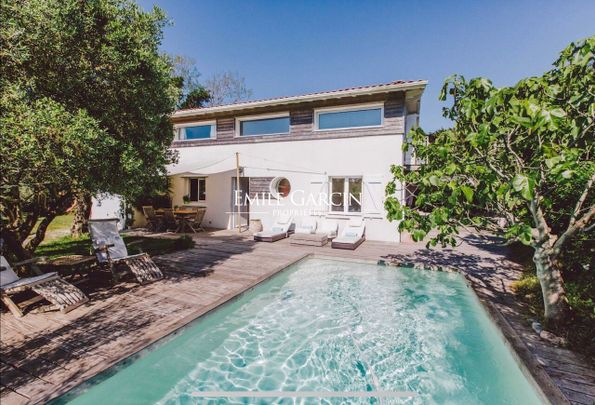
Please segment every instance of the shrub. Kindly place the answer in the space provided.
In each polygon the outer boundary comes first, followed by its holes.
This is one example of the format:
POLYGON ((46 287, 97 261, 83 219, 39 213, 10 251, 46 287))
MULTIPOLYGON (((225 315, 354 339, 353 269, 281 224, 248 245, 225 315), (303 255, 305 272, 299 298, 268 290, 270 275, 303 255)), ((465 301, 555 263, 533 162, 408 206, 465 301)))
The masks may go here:
POLYGON ((175 250, 183 250, 193 248, 195 244, 194 240, 188 235, 183 235, 181 236, 175 240, 174 247, 175 245, 175 250))

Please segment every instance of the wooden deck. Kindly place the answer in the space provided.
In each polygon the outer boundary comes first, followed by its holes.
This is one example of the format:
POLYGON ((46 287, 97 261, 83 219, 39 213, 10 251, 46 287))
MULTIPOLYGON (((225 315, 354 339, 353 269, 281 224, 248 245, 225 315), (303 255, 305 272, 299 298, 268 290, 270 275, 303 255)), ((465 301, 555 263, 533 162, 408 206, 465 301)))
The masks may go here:
POLYGON ((290 246, 287 240, 271 243, 255 243, 246 235, 239 236, 225 230, 195 236, 196 248, 154 258, 166 274, 166 279, 144 286, 126 283, 86 291, 90 297, 89 303, 67 314, 56 313, 30 314, 18 320, 9 313, 3 312, 0 319, 1 350, 0 379, 2 404, 39 403, 57 397, 77 385, 271 276, 288 265, 310 254, 373 261, 422 263, 427 266, 445 266, 458 268, 464 271, 481 300, 485 303, 507 338, 551 401, 557 403, 593 404, 595 400, 595 371, 579 356, 567 350, 553 347, 540 340, 532 331, 510 289, 510 284, 518 275, 518 267, 507 260, 502 251, 485 239, 469 236, 466 243, 456 250, 429 251, 416 244, 394 244, 366 242, 355 251, 334 250, 329 247, 305 247, 290 246), (214 274, 200 278, 196 273, 203 269, 214 269, 214 274))

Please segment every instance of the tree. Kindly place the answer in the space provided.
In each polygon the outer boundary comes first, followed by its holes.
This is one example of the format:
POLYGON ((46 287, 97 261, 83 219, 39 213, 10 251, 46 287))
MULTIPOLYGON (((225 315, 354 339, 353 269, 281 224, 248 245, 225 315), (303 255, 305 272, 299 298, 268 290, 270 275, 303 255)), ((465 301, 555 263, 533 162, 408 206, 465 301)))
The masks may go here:
POLYGON ((393 180, 387 187, 386 207, 389 219, 399 221, 399 230, 411 232, 413 240, 423 240, 432 229, 438 233, 428 241, 430 246, 453 244, 460 228, 486 230, 503 235, 509 241, 519 241, 534 248, 533 258, 543 294, 546 320, 550 325, 559 325, 568 310, 568 305, 559 259, 569 241, 579 233, 592 231, 595 213, 593 186, 595 175, 594 143, 595 139, 595 81, 594 66, 595 36, 585 40, 570 44, 562 53, 552 69, 540 77, 527 78, 511 87, 495 88, 489 80, 482 78, 467 80, 458 75, 447 79, 441 93, 441 100, 451 95, 452 105, 444 110, 444 116, 454 121, 454 128, 437 132, 431 143, 421 129, 413 132, 409 146, 422 163, 418 170, 409 171, 397 166, 392 166, 393 180), (411 208, 402 205, 394 195, 400 184, 412 184, 417 188, 415 205, 411 208))
POLYGON ((159 52, 163 29, 168 20, 159 8, 144 13, 134 2, 123 0, 100 0, 89 2, 74 0, 28 0, 7 3, 0 7, 2 52, 0 56, 1 110, 2 191, 0 203, 2 218, 1 235, 11 253, 19 257, 29 257, 41 241, 51 220, 69 206, 76 194, 108 192, 132 198, 165 175, 165 166, 176 157, 168 150, 174 135, 169 117, 173 111, 180 92, 176 81, 172 76, 172 59, 159 52), (35 228, 35 236, 29 236, 35 228))
POLYGON ((210 99, 207 103, 208 106, 214 106, 239 102, 249 99, 252 95, 252 90, 248 88, 245 83, 245 79, 236 72, 223 72, 214 75, 206 81, 204 86, 210 95, 210 99))
POLYGON ((204 87, 200 86, 190 91, 183 99, 179 106, 180 109, 197 108, 203 107, 208 103, 211 98, 210 94, 204 87))
POLYGON ((92 195, 87 192, 80 192, 75 194, 74 199, 74 205, 73 209, 74 215, 70 233, 72 237, 79 237, 88 232, 88 222, 90 218, 92 207, 92 195))
POLYGON ((200 73, 196 67, 196 63, 194 59, 181 55, 173 56, 173 75, 181 91, 178 106, 179 109, 194 108, 204 107, 211 98, 210 94, 199 82, 200 73))
POLYGON ((71 204, 75 189, 95 189, 102 186, 103 177, 95 178, 94 171, 89 171, 89 162, 96 161, 95 169, 109 171, 109 167, 103 159, 103 154, 108 153, 113 143, 96 121, 83 110, 73 113, 68 112, 61 104, 46 98, 31 102, 25 101, 25 96, 14 93, 2 94, 3 113, 0 119, 2 134, 0 141, 2 188, 1 187, 2 237, 8 249, 7 254, 21 259, 28 257, 43 239, 48 226, 56 216, 64 212, 71 204))
POLYGON ((199 79, 201 75, 196 66, 196 61, 192 58, 181 55, 177 55, 172 58, 174 67, 173 75, 181 92, 178 104, 178 109, 193 108, 198 108, 226 104, 246 100, 252 96, 252 90, 246 88, 245 79, 237 73, 231 72, 224 72, 215 74, 202 85, 199 79))

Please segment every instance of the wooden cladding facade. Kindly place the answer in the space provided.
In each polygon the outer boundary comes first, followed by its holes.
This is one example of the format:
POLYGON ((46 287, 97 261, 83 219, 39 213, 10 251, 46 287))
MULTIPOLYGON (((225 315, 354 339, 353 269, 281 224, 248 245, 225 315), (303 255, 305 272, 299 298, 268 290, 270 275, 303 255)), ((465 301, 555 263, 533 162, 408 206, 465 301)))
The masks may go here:
POLYGON ((243 111, 234 115, 227 113, 223 116, 205 116, 198 118, 175 119, 174 124, 186 124, 210 120, 216 120, 216 139, 189 140, 183 141, 174 141, 172 145, 174 148, 226 144, 293 141, 321 139, 349 138, 354 137, 403 134, 405 130, 405 104, 403 91, 386 96, 380 97, 353 97, 348 99, 334 100, 298 105, 293 105, 289 107, 277 106, 273 108, 262 108, 247 112, 243 111), (315 109, 329 107, 347 107, 372 102, 384 102, 384 121, 382 126, 370 128, 357 128, 326 130, 315 130, 315 109), (236 119, 252 115, 280 112, 289 112, 290 120, 290 130, 288 134, 241 137, 236 137, 236 119))
POLYGON ((249 194, 251 199, 258 198, 263 198, 263 195, 268 195, 270 192, 270 186, 272 181, 275 177, 249 177, 249 194))

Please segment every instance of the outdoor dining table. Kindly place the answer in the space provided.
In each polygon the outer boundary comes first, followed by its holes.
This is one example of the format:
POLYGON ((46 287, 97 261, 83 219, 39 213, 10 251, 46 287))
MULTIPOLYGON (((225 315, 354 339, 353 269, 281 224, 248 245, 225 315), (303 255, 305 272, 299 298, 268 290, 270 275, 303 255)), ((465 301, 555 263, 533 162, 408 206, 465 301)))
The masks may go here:
POLYGON ((177 233, 193 232, 188 222, 188 218, 195 216, 197 211, 192 209, 177 209, 179 210, 174 210, 174 214, 178 220, 178 226, 176 230, 177 233))
MULTIPOLYGON (((193 232, 190 226, 189 227, 188 219, 196 215, 198 209, 201 209, 201 207, 197 207, 197 209, 184 209, 185 208, 176 209, 175 208, 173 212, 178 221, 178 226, 176 229, 176 233, 180 233, 193 232)), ((163 216, 165 210, 161 209, 156 209, 155 212, 157 216, 163 216)))

